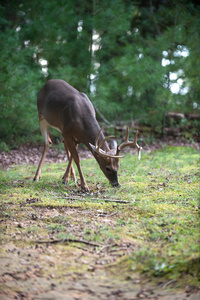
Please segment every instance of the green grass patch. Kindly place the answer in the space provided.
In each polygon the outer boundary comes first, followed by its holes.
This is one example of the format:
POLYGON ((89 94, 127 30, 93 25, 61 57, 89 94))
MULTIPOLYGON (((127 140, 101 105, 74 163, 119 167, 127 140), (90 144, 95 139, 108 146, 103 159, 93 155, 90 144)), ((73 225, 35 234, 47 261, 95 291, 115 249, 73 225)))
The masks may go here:
POLYGON ((110 273, 129 279, 135 271, 139 271, 146 278, 163 278, 163 280, 175 280, 178 287, 187 284, 198 286, 200 278, 199 267, 199 260, 200 256, 199 247, 199 172, 198 168, 199 154, 195 149, 187 147, 170 147, 144 154, 139 162, 136 156, 128 155, 121 162, 119 173, 120 188, 115 189, 110 186, 94 159, 82 160, 81 165, 91 193, 80 193, 80 187, 70 181, 68 186, 62 185, 62 177, 67 164, 45 164, 42 170, 42 176, 38 183, 32 181, 37 166, 21 166, 11 167, 8 171, 0 170, 0 189, 1 205, 0 216, 3 221, 0 230, 2 243, 6 243, 7 239, 12 239, 13 232, 31 235, 26 243, 33 242, 34 238, 60 238, 73 237, 93 242, 98 242, 101 246, 110 245, 112 251, 116 250, 114 245, 131 244, 132 251, 122 253, 116 261, 109 266, 110 273), (9 221, 9 226, 14 226, 12 230, 4 225, 9 221), (17 225, 12 225, 13 219, 17 225), (122 203, 113 200, 122 200, 122 203))

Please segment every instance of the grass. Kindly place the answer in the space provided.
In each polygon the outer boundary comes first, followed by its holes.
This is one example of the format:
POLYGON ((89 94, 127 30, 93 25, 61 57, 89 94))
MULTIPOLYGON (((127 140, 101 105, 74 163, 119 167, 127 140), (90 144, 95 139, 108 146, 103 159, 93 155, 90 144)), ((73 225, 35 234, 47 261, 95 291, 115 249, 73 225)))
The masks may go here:
POLYGON ((112 276, 118 276, 124 279, 130 278, 134 272, 139 272, 142 276, 156 280, 161 278, 165 281, 174 280, 177 286, 183 286, 187 284, 198 287, 200 279, 199 220, 199 172, 198 168, 199 154, 195 149, 187 147, 164 147, 166 148, 149 153, 143 154, 141 161, 138 161, 136 156, 127 155, 121 162, 119 173, 120 188, 115 189, 111 187, 94 160, 90 159, 82 161, 82 168, 91 193, 82 194, 79 188, 71 180, 67 187, 60 182, 66 167, 65 163, 44 165, 40 181, 36 183, 32 181, 37 166, 22 165, 12 167, 7 171, 0 170, 0 187, 1 207, 0 216, 3 221, 0 227, 1 243, 5 243, 12 237, 11 233, 21 232, 21 239, 29 233, 28 239, 23 242, 30 243, 35 239, 52 237, 57 238, 78 237, 92 242, 98 242, 101 246, 109 245, 114 252, 116 245, 131 245, 134 249, 128 253, 124 253, 118 256, 114 263, 108 262, 105 266, 112 276), (128 203, 106 202, 105 199, 128 201, 128 203), (13 221, 19 224, 18 228, 12 226, 13 221), (8 220, 10 224, 9 229, 6 228, 8 220))

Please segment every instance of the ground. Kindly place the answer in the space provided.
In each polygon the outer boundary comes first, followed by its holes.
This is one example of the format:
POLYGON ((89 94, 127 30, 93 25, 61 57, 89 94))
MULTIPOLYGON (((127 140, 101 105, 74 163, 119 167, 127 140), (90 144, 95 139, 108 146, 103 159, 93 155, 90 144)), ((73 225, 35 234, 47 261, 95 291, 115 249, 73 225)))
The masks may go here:
MULTIPOLYGON (((60 182, 60 175, 54 175, 65 169, 65 154, 52 148, 46 162, 61 164, 45 164, 42 177, 39 183, 33 183, 32 178, 40 155, 37 148, 22 147, 9 154, 1 152, 0 159, 3 168, 1 178, 2 189, 0 194, 1 198, 0 222, 1 228, 0 269, 0 299, 65 299, 73 300, 77 299, 86 300, 107 299, 134 300, 138 299, 171 300, 197 300, 200 296, 199 287, 195 280, 191 279, 196 273, 190 270, 196 270, 195 264, 199 264, 199 256, 191 253, 191 249, 186 249, 189 242, 193 243, 190 232, 186 233, 186 224, 189 231, 192 226, 189 220, 195 221, 194 216, 198 209, 194 199, 197 182, 197 173, 193 168, 189 169, 183 174, 170 172, 164 161, 159 171, 164 177, 164 181, 157 180, 156 171, 156 156, 150 155, 150 160, 155 161, 146 171, 147 184, 139 181, 140 174, 130 175, 132 170, 122 169, 120 176, 122 187, 118 190, 111 189, 104 180, 99 182, 99 175, 93 167, 93 158, 86 161, 90 193, 80 193, 80 187, 71 183, 68 187, 62 186, 60 182), (168 277, 169 272, 162 264, 154 268, 154 276, 144 276, 151 273, 151 269, 142 272, 138 266, 136 256, 141 260, 141 248, 144 247, 144 266, 147 259, 145 250, 152 244, 152 251, 156 251, 158 260, 163 261, 162 253, 170 253, 169 260, 175 261, 174 249, 169 244, 175 248, 184 229, 184 240, 179 240, 184 246, 184 258, 188 258, 187 270, 183 269, 181 274, 176 277, 168 277), (183 183, 182 191, 183 199, 178 189, 176 195, 171 196, 172 190, 183 183), (180 222, 185 218, 183 223, 176 223, 178 206, 180 222), (166 200, 166 195, 170 195, 170 200, 166 200), (13 164, 26 164, 13 167, 13 164), (124 175, 128 177, 123 181, 124 175), (178 236, 175 241, 176 232, 178 236), (126 184, 127 179, 129 190, 126 184), (146 236, 148 230, 148 239, 146 236), (93 175, 94 179, 90 180, 93 175)), ((175 156, 186 155, 192 156, 188 162, 188 167, 197 153, 190 150, 181 152, 180 147, 175 156)), ((83 158, 91 158, 91 153, 82 150, 81 154, 83 158)), ((146 162, 148 158, 151 149, 146 149, 146 162)), ((166 161, 171 150, 168 149, 164 160, 166 161)), ((197 237, 195 226, 191 232, 197 237)), ((180 248, 180 261, 182 257, 183 249, 180 248)), ((179 168, 185 166, 181 161, 179 168)))

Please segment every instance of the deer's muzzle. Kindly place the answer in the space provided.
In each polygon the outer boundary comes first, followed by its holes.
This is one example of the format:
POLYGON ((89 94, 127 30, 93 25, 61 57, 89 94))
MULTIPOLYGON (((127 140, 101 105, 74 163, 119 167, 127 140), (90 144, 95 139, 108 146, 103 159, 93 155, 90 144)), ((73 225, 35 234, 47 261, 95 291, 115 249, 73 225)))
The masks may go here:
POLYGON ((112 187, 120 187, 120 185, 118 181, 114 182, 111 182, 112 187))

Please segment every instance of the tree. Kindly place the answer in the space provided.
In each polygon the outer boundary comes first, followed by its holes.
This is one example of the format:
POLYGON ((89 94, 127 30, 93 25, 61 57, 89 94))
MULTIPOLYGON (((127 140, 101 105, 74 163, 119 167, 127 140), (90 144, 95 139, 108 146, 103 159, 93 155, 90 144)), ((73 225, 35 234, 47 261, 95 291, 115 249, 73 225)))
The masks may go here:
POLYGON ((101 46, 95 55, 100 66, 98 70, 97 89, 96 100, 103 99, 100 103, 102 111, 106 104, 106 111, 109 112, 110 118, 116 119, 119 114, 124 118, 132 118, 137 119, 141 122, 150 124, 153 126, 161 125, 162 118, 166 111, 172 110, 191 111, 199 107, 199 76, 192 62, 197 55, 197 51, 199 44, 199 6, 187 1, 141 1, 139 5, 133 2, 114 1, 109 3, 101 13, 97 27, 101 40, 101 46), (177 82, 182 83, 182 87, 177 95, 172 93, 171 89, 173 83, 177 82), (104 14, 107 14, 107 22, 105 28, 103 19, 104 14), (172 73, 178 74, 176 80, 170 78, 172 73), (195 99, 192 102, 190 90, 195 94, 195 99), (196 38, 191 40, 192 35, 196 38), (188 75, 191 71, 192 76, 188 75))
POLYGON ((30 1, 18 0, 16 1, 7 1, 0 6, 0 22, 1 34, 0 47, 1 71, 0 84, 1 88, 0 103, 1 107, 0 128, 0 141, 14 146, 16 142, 32 140, 38 130, 36 100, 38 91, 49 78, 59 78, 64 79, 79 90, 87 93, 97 108, 110 120, 127 120, 134 119, 140 124, 148 124, 160 130, 163 117, 167 111, 175 110, 187 113, 200 110, 199 100, 200 96, 198 59, 199 51, 199 6, 195 1, 177 0, 155 1, 151 0, 135 1, 130 0, 92 1, 84 0, 30 1))

